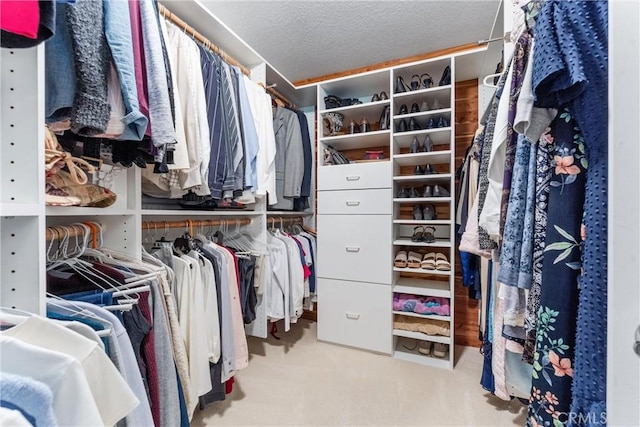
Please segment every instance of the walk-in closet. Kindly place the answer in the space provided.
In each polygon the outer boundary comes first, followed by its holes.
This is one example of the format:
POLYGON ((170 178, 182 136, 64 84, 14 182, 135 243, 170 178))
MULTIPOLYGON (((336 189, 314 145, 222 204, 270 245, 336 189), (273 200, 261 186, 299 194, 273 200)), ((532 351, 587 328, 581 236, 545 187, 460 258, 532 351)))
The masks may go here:
POLYGON ((637 281, 640 162, 640 4, 626 0, 338 1, 107 0, 1 0, 0 9, 0 425, 5 426, 486 426, 640 426, 640 287, 637 281))

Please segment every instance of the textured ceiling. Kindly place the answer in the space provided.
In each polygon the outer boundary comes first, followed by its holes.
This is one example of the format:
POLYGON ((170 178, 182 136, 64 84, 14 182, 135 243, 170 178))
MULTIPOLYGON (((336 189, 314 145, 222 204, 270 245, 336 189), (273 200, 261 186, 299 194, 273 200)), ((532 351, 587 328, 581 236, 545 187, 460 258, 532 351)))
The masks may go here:
POLYGON ((453 0, 445 1, 332 1, 286 1, 204 0, 200 2, 247 43, 287 79, 292 82, 382 62, 475 42, 489 37, 500 0, 464 1, 453 0))

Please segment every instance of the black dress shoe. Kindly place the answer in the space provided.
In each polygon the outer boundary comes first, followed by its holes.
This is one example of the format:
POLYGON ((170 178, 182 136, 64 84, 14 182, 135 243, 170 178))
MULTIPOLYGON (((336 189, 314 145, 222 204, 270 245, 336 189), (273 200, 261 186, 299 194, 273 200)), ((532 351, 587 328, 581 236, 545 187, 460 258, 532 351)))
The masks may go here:
POLYGON ((397 132, 406 132, 408 128, 407 127, 407 123, 405 119, 401 119, 399 123, 397 125, 397 132))
POLYGON ((408 127, 409 131, 412 131, 421 130, 421 128, 417 122, 414 118, 411 118, 409 121, 408 127))
POLYGON ((437 126, 438 128, 449 127, 449 122, 446 118, 442 117, 440 117, 438 121, 437 126))
POLYGON ((428 122, 427 127, 427 129, 431 129, 436 128, 436 123, 433 117, 431 117, 428 122))
POLYGON ((423 195, 423 197, 428 198, 433 197, 433 191, 431 186, 426 186, 423 195))
POLYGON ((417 165, 416 165, 414 169, 414 175, 423 175, 425 174, 424 170, 421 166, 417 165))
POLYGON ((417 103, 413 103, 411 109, 411 113, 415 113, 420 112, 420 111, 419 107, 417 103))
POLYGON ((403 115, 408 113, 408 109, 405 103, 400 106, 399 112, 398 110, 398 115, 403 115))
POLYGON ((379 97, 380 100, 388 100, 389 98, 385 91, 381 91, 383 92, 380 92, 379 97))
POLYGON ((433 167, 431 164, 427 164, 426 166, 425 164, 424 173, 425 175, 436 174, 438 173, 433 167))
POLYGON ((409 190, 409 198, 420 198, 420 194, 415 188, 411 187, 409 190))

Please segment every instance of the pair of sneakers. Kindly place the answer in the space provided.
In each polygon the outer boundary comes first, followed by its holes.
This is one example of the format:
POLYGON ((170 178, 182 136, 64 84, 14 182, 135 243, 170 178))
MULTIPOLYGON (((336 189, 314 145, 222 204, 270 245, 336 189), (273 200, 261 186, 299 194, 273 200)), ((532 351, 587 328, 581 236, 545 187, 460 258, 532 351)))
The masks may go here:
POLYGON ((432 355, 438 358, 445 358, 448 352, 449 348, 448 344, 438 343, 434 343, 430 341, 421 341, 418 347, 418 351, 422 354, 427 355, 432 355))

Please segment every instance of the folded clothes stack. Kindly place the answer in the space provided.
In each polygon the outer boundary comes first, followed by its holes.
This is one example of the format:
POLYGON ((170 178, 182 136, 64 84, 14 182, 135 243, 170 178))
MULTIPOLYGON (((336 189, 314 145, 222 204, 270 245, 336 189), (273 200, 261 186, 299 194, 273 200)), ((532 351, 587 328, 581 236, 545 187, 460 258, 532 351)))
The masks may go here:
POLYGON ((397 314, 394 317, 394 321, 393 325, 394 329, 404 330, 414 332, 418 332, 430 335, 437 335, 449 337, 450 335, 450 325, 448 321, 429 319, 424 319, 404 316, 397 314))
POLYGON ((398 311, 411 312, 424 315, 431 315, 450 316, 450 307, 448 299, 442 297, 422 296, 400 293, 395 293, 393 301, 393 310, 398 311))

